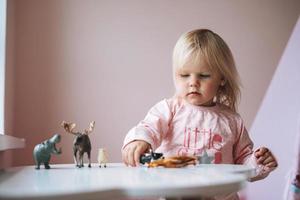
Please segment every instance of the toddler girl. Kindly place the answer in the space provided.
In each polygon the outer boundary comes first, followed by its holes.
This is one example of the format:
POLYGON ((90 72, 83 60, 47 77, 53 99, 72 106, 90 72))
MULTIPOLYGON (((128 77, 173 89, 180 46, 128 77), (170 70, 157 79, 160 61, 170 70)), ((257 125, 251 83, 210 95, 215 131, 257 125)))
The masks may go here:
MULTIPOLYGON (((240 94, 239 85, 239 80, 233 57, 229 48, 222 38, 212 31, 205 29, 199 29, 183 34, 176 43, 173 54, 173 75, 176 91, 175 95, 171 98, 162 100, 152 107, 144 119, 138 125, 131 129, 125 138, 122 150, 122 157, 125 164, 132 166, 139 166, 139 157, 150 149, 163 153, 165 157, 172 156, 191 155, 198 156, 200 163, 213 164, 245 164, 253 166, 257 168, 257 175, 251 179, 256 180, 264 178, 273 170, 277 167, 277 161, 269 150, 265 146, 253 151, 253 144, 244 125, 243 120, 237 112, 237 102, 240 94)), ((230 199, 239 199, 235 193, 230 199)))

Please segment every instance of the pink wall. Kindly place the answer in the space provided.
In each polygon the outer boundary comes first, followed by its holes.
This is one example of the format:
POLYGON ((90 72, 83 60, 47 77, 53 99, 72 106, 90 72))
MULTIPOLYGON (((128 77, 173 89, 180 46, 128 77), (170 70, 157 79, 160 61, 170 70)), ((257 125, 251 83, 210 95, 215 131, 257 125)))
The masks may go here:
POLYGON ((12 150, 8 150, 4 151, 0 151, 0 169, 4 169, 12 166, 12 159, 13 158, 12 154, 13 156, 12 152, 13 154, 12 150))
POLYGON ((6 99, 5 128, 7 133, 26 139, 27 148, 14 151, 13 165, 33 164, 32 151, 34 145, 57 133, 62 133, 62 141, 59 146, 63 147, 63 155, 53 157, 53 163, 73 163, 71 149, 73 137, 64 133, 59 125, 62 120, 77 122, 79 130, 86 128, 91 119, 96 121, 95 131, 91 135, 93 147, 92 160, 96 162, 96 149, 103 146, 108 150, 111 162, 121 162, 120 150, 125 133, 140 120, 154 103, 173 94, 173 88, 171 70, 171 55, 174 44, 182 32, 201 27, 210 28, 218 33, 227 41, 233 52, 243 82, 242 99, 240 110, 249 128, 250 127, 299 14, 300 4, 299 0, 281 1, 168 1, 109 1, 51 0, 45 1, 33 0, 21 1, 9 0, 8 5, 8 24, 6 88, 6 99))

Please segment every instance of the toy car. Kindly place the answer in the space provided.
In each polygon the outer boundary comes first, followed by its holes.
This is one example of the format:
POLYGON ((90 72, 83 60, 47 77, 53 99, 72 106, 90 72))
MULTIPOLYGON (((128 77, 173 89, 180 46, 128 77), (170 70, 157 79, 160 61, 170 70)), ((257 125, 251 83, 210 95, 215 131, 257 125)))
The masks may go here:
POLYGON ((144 153, 146 154, 141 155, 140 159, 140 163, 143 164, 149 163, 155 160, 157 160, 161 158, 163 158, 163 153, 154 153, 151 149, 149 153, 144 153))

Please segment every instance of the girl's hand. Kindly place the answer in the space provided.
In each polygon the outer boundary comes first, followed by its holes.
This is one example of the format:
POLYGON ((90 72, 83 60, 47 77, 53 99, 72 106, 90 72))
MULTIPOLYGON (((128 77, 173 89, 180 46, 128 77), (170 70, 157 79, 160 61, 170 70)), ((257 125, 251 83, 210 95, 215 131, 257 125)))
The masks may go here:
POLYGON ((139 166, 140 160, 140 156, 144 153, 150 149, 150 144, 144 141, 140 140, 136 140, 128 144, 123 148, 122 152, 122 156, 123 162, 127 165, 135 167, 135 166, 139 166))
POLYGON ((254 156, 255 154, 257 164, 260 164, 267 168, 272 169, 276 168, 278 165, 278 164, 275 158, 271 152, 270 152, 268 148, 264 147, 262 147, 258 149, 254 152, 254 156))

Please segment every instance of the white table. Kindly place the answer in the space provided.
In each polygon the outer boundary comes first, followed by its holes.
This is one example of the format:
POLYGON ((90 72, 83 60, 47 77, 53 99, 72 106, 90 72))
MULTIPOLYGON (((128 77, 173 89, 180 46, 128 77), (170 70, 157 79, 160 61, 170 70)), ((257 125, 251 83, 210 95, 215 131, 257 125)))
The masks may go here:
POLYGON ((200 165, 183 168, 169 169, 165 168, 127 167, 119 163, 107 164, 107 168, 100 168, 94 163, 91 168, 86 167, 82 168, 76 168, 73 164, 51 165, 51 170, 46 170, 42 166, 40 170, 36 170, 34 166, 16 167, 0 171, 0 199, 28 200, 33 199, 46 200, 50 199, 63 200, 89 199, 93 200, 108 199, 118 199, 134 197, 162 197, 175 198, 195 196, 206 197, 234 192, 238 191, 244 187, 246 183, 246 179, 255 173, 254 169, 246 166, 238 165, 200 165))

